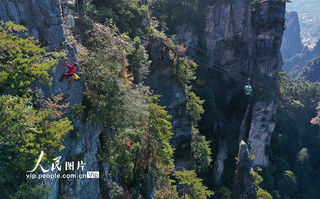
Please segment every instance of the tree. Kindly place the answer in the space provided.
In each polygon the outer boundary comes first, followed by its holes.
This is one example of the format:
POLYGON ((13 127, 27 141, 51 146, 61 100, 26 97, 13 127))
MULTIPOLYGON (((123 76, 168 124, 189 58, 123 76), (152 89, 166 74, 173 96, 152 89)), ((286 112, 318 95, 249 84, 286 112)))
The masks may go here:
POLYGON ((174 73, 178 81, 181 85, 185 85, 189 83, 190 83, 190 81, 195 79, 195 71, 197 67, 197 64, 191 60, 187 58, 179 57, 177 57, 173 59, 173 65, 174 73))
POLYGON ((129 68, 129 72, 130 70, 133 74, 134 78, 134 83, 142 83, 145 77, 149 74, 150 66, 151 61, 148 60, 149 57, 146 50, 145 49, 141 44, 141 42, 140 38, 136 37, 133 42, 134 42, 134 49, 130 55, 128 56, 129 68))
POLYGON ((13 195, 8 198, 13 199, 22 199, 26 198, 39 199, 43 199, 43 198, 48 196, 49 194, 49 189, 45 187, 46 186, 42 183, 34 184, 36 183, 28 183, 30 184, 25 183, 20 186, 19 187, 17 192, 13 195))
POLYGON ((7 193, 12 193, 21 183, 25 181, 25 175, 26 171, 31 170, 35 164, 42 150, 46 153, 45 160, 48 157, 53 157, 59 150, 63 149, 62 141, 64 137, 73 127, 67 118, 60 118, 61 115, 56 115, 56 109, 49 107, 44 107, 38 110, 30 106, 30 98, 15 97, 10 95, 2 95, 0 98, 0 162, 1 165, 0 180, 1 187, 5 189, 0 194, 1 198, 6 198, 7 193))
MULTIPOLYGON (((254 186, 255 190, 255 195, 254 197, 258 199, 272 199, 272 197, 270 193, 260 187, 260 185, 263 181, 264 179, 256 172, 252 170, 249 173, 250 176, 254 186)), ((258 169, 258 171, 260 170, 262 169, 258 169)))
POLYGON ((106 157, 105 161, 110 164, 112 173, 119 176, 123 183, 123 187, 131 189, 131 193, 137 192, 143 195, 151 189, 150 184, 160 189, 163 182, 168 182, 167 176, 173 168, 173 153, 174 151, 170 143, 172 136, 170 119, 171 117, 164 108, 153 102, 158 99, 155 95, 148 98, 148 117, 140 121, 140 124, 123 129, 115 134, 113 138, 109 138, 105 140, 103 148, 104 153, 101 158, 106 157))
POLYGON ((197 172, 199 173, 208 171, 210 165, 212 161, 211 154, 212 156, 212 153, 210 147, 210 141, 206 141, 206 140, 205 136, 201 136, 198 131, 197 129, 193 129, 192 134, 192 140, 191 144, 192 154, 194 160, 194 164, 197 172))
POLYGON ((290 198, 290 195, 296 191, 297 189, 297 182, 295 174, 291 171, 287 171, 289 170, 283 172, 281 178, 278 182, 279 188, 279 190, 282 196, 284 196, 286 198, 290 198))
POLYGON ((53 52, 51 53, 46 52, 45 48, 42 48, 34 38, 27 36, 26 28, 20 25, 17 25, 12 22, 0 22, 0 93, 7 92, 11 94, 25 94, 32 82, 37 81, 44 83, 50 82, 48 71, 52 69, 57 64, 58 60, 64 53, 53 52), (19 35, 24 35, 24 37, 20 37, 19 35))
POLYGON ((205 113, 204 112, 203 106, 204 100, 202 100, 192 91, 192 87, 190 86, 186 88, 187 102, 186 107, 188 115, 194 126, 197 126, 197 124, 201 118, 201 114, 205 113))
POLYGON ((202 179, 198 178, 197 177, 196 172, 193 170, 183 170, 181 171, 176 171, 173 175, 177 178, 178 184, 179 184, 181 188, 180 189, 178 185, 179 193, 179 194, 183 196, 183 198, 198 199, 205 199, 213 195, 213 191, 208 190, 208 188, 202 184, 202 179))
POLYGON ((50 80, 48 72, 53 68, 63 54, 64 53, 58 52, 47 53, 45 49, 39 46, 38 42, 31 37, 27 36, 25 27, 17 25, 12 22, 0 22, 0 128, 0 188, 1 186, 0 198, 8 198, 11 194, 12 198, 41 198, 48 192, 43 185, 28 182, 25 175, 27 171, 32 169, 41 152, 45 151, 44 162, 57 154, 56 153, 63 148, 62 141, 64 137, 73 127, 67 117, 63 118, 60 109, 66 108, 67 104, 62 104, 62 94, 44 101, 41 99, 34 99, 40 96, 38 91, 29 88, 36 81, 48 83, 50 80), (27 97, 30 93, 34 93, 31 97, 27 97))

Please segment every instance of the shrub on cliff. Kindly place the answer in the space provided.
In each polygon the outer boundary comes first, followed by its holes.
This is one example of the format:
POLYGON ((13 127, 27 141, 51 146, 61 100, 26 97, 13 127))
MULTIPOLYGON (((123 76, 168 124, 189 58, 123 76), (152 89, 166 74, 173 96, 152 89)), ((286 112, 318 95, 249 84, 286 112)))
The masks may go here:
MULTIPOLYGON (((142 117, 145 115, 145 101, 144 96, 147 90, 144 86, 133 85, 134 78, 128 68, 128 63, 127 56, 131 53, 133 49, 131 41, 125 34, 119 35, 117 34, 116 29, 107 27, 100 24, 94 23, 87 36, 88 40, 86 46, 88 49, 88 55, 84 61, 83 60, 82 76, 85 81, 85 103, 89 118, 93 121, 103 123, 114 129, 123 128, 133 125, 142 117)), ((133 63, 136 68, 141 63, 133 63)), ((144 65, 144 67, 148 67, 148 65, 144 65)))
POLYGON ((35 39, 27 35, 25 26, 17 25, 12 22, 0 22, 0 93, 8 92, 12 94, 25 94, 32 82, 37 81, 44 83, 50 82, 48 71, 52 69, 57 64, 58 60, 63 54, 55 52, 50 53, 46 52, 46 49, 41 47, 35 39), (24 34, 24 37, 19 36, 24 34))
POLYGON ((180 171, 176 171, 174 174, 175 178, 177 178, 179 194, 181 196, 184 198, 197 199, 207 199, 205 198, 212 196, 214 193, 212 191, 208 190, 208 188, 202 184, 202 179, 198 178, 197 177, 196 172, 193 170, 187 171, 189 170, 184 170, 180 171))
POLYGON ((169 121, 171 117, 164 108, 154 103, 153 104, 154 97, 151 97, 149 102, 148 109, 149 117, 141 121, 139 125, 133 126, 115 134, 113 138, 106 139, 104 143, 102 157, 111 167, 111 173, 118 176, 126 189, 129 189, 132 194, 140 194, 144 195, 148 190, 143 191, 142 188, 148 189, 145 187, 147 181, 155 185, 156 189, 162 187, 162 183, 167 178, 168 172, 173 169, 173 147, 169 144, 173 134, 171 131, 171 124, 169 121))
POLYGON ((24 182, 26 171, 31 170, 35 165, 41 151, 46 153, 45 157, 52 158, 57 152, 63 148, 62 141, 65 135, 73 128, 70 121, 66 118, 60 118, 61 115, 57 115, 56 109, 51 107, 44 107, 39 110, 33 108, 30 104, 30 99, 26 98, 21 98, 8 95, 2 95, 0 98, 0 152, 1 150, 0 161, 1 166, 0 173, 0 184, 4 191, 0 193, 0 194, 12 193, 20 183, 24 182))
POLYGON ((133 43, 134 49, 130 55, 128 55, 128 59, 129 65, 128 69, 133 75, 135 84, 140 83, 144 82, 143 81, 149 73, 150 71, 150 66, 151 62, 149 59, 149 55, 148 55, 146 50, 145 49, 141 44, 141 41, 139 37, 136 37, 133 41, 133 43))
POLYGON ((200 135, 197 129, 193 129, 192 134, 192 139, 191 146, 193 159, 194 161, 194 165, 198 173, 203 173, 207 172, 212 161, 211 154, 212 156, 212 153, 210 147, 210 141, 206 141, 206 140, 205 136, 200 135))
POLYGON ((103 24, 109 19, 112 19, 116 26, 123 32, 128 32, 131 37, 139 36, 140 37, 144 37, 143 31, 144 27, 143 21, 147 20, 146 16, 149 11, 148 5, 143 4, 141 0, 94 0, 90 3, 87 3, 87 14, 93 19, 103 24))
POLYGON ((48 72, 57 62, 62 53, 47 53, 32 37, 24 37, 26 30, 23 26, 17 25, 11 22, 0 22, 0 95, 0 127, 0 188, 1 186, 0 198, 8 198, 10 194, 14 198, 39 198, 48 192, 42 185, 29 184, 25 176, 26 172, 34 167, 41 151, 46 152, 42 164, 49 162, 47 160, 55 156, 57 152, 63 148, 62 142, 64 137, 73 127, 70 122, 66 117, 62 118, 63 113, 59 110, 66 108, 67 104, 62 103, 62 94, 46 100, 40 99, 35 99, 36 91, 32 91, 30 87, 35 81, 46 82, 50 80, 48 72), (34 93, 31 97, 27 97, 30 93, 34 93))

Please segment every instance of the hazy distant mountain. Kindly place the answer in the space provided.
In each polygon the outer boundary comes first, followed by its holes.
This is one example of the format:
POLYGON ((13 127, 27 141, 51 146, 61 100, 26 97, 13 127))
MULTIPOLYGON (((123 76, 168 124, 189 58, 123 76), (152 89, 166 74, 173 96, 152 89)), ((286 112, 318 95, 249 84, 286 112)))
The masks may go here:
POLYGON ((319 40, 314 48, 312 49, 311 50, 306 47, 299 53, 289 59, 285 60, 284 59, 284 64, 282 68, 284 70, 282 71, 288 72, 289 75, 293 78, 297 77, 303 70, 304 67, 307 63, 315 58, 320 56, 320 40, 319 40))
POLYGON ((303 47, 302 42, 301 44, 300 27, 299 20, 297 12, 290 12, 286 14, 286 19, 285 26, 286 28, 284 32, 281 48, 281 52, 284 59, 288 59, 297 54, 298 53, 300 53, 303 47))
POLYGON ((319 57, 317 58, 316 58, 307 63, 300 74, 297 78, 298 79, 306 80, 312 82, 319 82, 320 80, 320 57, 319 57))
POLYGON ((309 46, 314 46, 320 37, 320 0, 292 0, 290 1, 292 2, 287 4, 287 12, 294 11, 298 13, 300 19, 301 31, 302 43, 309 46))

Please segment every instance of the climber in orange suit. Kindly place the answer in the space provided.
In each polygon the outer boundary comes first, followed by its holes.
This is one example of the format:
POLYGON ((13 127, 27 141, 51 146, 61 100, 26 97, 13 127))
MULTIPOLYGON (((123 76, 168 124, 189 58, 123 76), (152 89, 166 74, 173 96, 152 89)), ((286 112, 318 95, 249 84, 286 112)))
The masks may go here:
POLYGON ((63 75, 60 81, 63 81, 67 78, 71 76, 76 80, 79 80, 80 79, 79 76, 75 74, 76 68, 77 67, 79 66, 76 64, 76 63, 72 65, 69 65, 67 62, 66 64, 68 68, 67 72, 63 75))

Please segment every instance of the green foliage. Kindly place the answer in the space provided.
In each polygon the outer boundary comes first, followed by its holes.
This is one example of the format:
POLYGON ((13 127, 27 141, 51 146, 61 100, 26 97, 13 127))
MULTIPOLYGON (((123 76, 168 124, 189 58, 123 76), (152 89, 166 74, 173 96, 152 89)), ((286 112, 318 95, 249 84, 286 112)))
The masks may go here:
POLYGON ((220 199, 231 199, 232 193, 229 189, 225 187, 222 187, 215 192, 215 196, 220 199))
POLYGON ((121 199, 125 197, 124 191, 123 188, 116 183, 114 182, 110 182, 108 183, 109 197, 112 199, 121 199))
POLYGON ((175 182, 168 177, 164 177, 159 181, 159 185, 161 186, 158 186, 155 192, 155 198, 158 199, 175 199, 179 198, 178 195, 177 189, 176 185, 174 185, 175 182))
POLYGON ((42 182, 37 184, 33 183, 26 184, 28 183, 25 183, 20 186, 19 186, 18 190, 14 195, 9 197, 11 199, 43 199, 43 198, 48 196, 49 195, 49 191, 42 182))
POLYGON ((174 58, 173 63, 174 72, 178 81, 181 85, 185 85, 189 83, 190 83, 190 81, 195 79, 195 71, 197 67, 197 64, 191 60, 186 58, 180 57, 176 57, 178 58, 174 58))
POLYGON ((34 167, 41 151, 45 151, 44 161, 53 157, 59 151, 63 149, 62 141, 64 137, 73 127, 67 117, 62 118, 63 113, 60 110, 68 106, 62 102, 62 95, 54 96, 48 100, 43 100, 43 92, 39 89, 30 89, 30 87, 35 81, 44 82, 49 82, 50 78, 48 73, 57 63, 63 53, 47 53, 45 49, 39 46, 37 41, 32 38, 27 36, 25 27, 16 25, 12 22, 0 22, 0 95, 0 127, 0 188, 1 186, 0 198, 38 198, 42 198, 48 193, 43 184, 38 184, 27 182, 25 174, 34 167))
POLYGON ((56 109, 49 107, 44 107, 38 110, 30 106, 30 99, 26 98, 16 97, 8 95, 2 95, 0 98, 0 150, 1 151, 0 162, 2 166, 0 174, 0 182, 1 186, 11 191, 25 178, 19 175, 24 175, 26 171, 31 170, 35 164, 41 151, 44 151, 47 155, 51 157, 56 154, 57 151, 63 149, 62 140, 65 135, 73 128, 70 121, 66 118, 59 119, 56 109))
POLYGON ((175 77, 180 85, 180 86, 185 87, 189 84, 194 80, 196 79, 196 70, 198 66, 193 60, 183 55, 184 54, 186 50, 184 46, 183 45, 179 45, 175 43, 175 38, 173 37, 169 37, 162 31, 160 31, 156 29, 157 25, 156 21, 154 26, 150 25, 150 29, 148 33, 150 37, 154 39, 158 42, 161 43, 161 48, 165 48, 166 49, 164 53, 166 58, 164 62, 165 65, 168 65, 172 67, 175 77))
POLYGON ((315 183, 311 183, 311 179, 320 179, 320 176, 311 171, 316 168, 315 166, 319 160, 318 158, 319 154, 318 152, 320 148, 315 140, 318 134, 318 131, 315 125, 311 125, 310 122, 316 124, 313 118, 317 113, 318 100, 320 96, 319 84, 302 81, 291 81, 286 74, 280 72, 278 80, 280 105, 277 113, 278 119, 276 128, 271 140, 271 148, 270 152, 271 164, 273 167, 270 171, 267 184, 268 184, 267 190, 271 190, 272 195, 277 198, 310 198, 319 189, 319 185, 315 183))
POLYGON ((198 131, 197 129, 193 129, 192 134, 192 140, 191 144, 192 154, 194 160, 194 164, 197 172, 199 173, 203 172, 207 172, 212 161, 211 154, 212 156, 212 153, 210 147, 210 141, 206 141, 206 140, 205 136, 201 136, 198 131))
POLYGON ((198 199, 207 199, 205 198, 212 196, 214 193, 212 191, 208 190, 208 188, 202 184, 202 179, 198 178, 197 177, 196 172, 193 170, 183 170, 181 171, 176 171, 174 174, 175 178, 177 178, 177 181, 180 187, 179 190, 179 195, 183 196, 183 198, 198 199))
POLYGON ((146 88, 133 85, 131 75, 127 69, 127 61, 126 56, 132 49, 132 47, 127 36, 125 35, 118 35, 109 28, 99 24, 94 24, 87 36, 88 38, 88 43, 86 44, 89 49, 88 55, 83 64, 82 76, 85 80, 85 84, 86 90, 85 94, 86 102, 86 106, 89 118, 96 122, 100 122, 105 124, 114 129, 119 128, 123 128, 127 126, 134 125, 142 118, 146 116, 146 111, 145 98, 146 88))
POLYGON ((261 188, 258 188, 257 193, 257 199, 271 199, 274 198, 270 195, 271 194, 261 188))
MULTIPOLYGON (((135 185, 137 191, 141 190, 143 186, 140 184, 151 184, 144 181, 147 180, 153 180, 157 183, 159 179, 163 178, 162 175, 166 176, 168 171, 173 168, 173 153, 174 151, 170 143, 171 138, 173 134, 171 131, 171 124, 169 121, 171 117, 164 108, 154 103, 155 97, 150 97, 149 100, 148 110, 149 116, 138 125, 127 128, 125 130, 118 133, 111 139, 107 139, 103 151, 107 154, 103 154, 102 158, 107 156, 106 160, 111 167, 111 172, 118 175, 127 189, 133 184, 135 185)), ((159 188, 160 184, 156 184, 159 188)))
POLYGON ((263 179, 258 173, 252 170, 250 172, 251 179, 252 177, 252 182, 253 182, 255 186, 257 186, 262 183, 263 179))
POLYGON ((288 198, 293 193, 297 190, 297 182, 295 174, 291 171, 284 171, 280 179, 277 183, 278 184, 280 193, 283 197, 288 198))
POLYGON ((252 179, 252 181, 255 187, 256 194, 256 198, 259 199, 272 199, 272 198, 271 194, 266 191, 260 187, 260 185, 263 181, 263 178, 256 172, 252 170, 250 171, 250 175, 252 179))
POLYGON ((26 28, 20 25, 17 25, 12 22, 0 22, 0 93, 9 92, 12 94, 25 94, 27 89, 35 80, 44 83, 50 81, 48 70, 51 70, 57 64, 58 60, 63 54, 55 52, 51 53, 47 53, 45 49, 39 46, 37 41, 33 38, 27 36, 26 32, 26 28), (18 35, 25 35, 23 38, 18 35))
POLYGON ((155 10, 160 21, 164 22, 168 25, 169 29, 169 33, 172 33, 178 30, 176 28, 180 25, 187 24, 192 25, 200 29, 203 24, 205 15, 204 10, 204 5, 212 0, 209 0, 181 0, 156 0, 151 3, 153 11, 155 10))
MULTIPOLYGON (((121 187, 133 197, 145 196, 154 185, 157 198, 177 198, 177 192, 174 183, 169 179, 169 175, 173 168, 173 149, 170 142, 172 136, 170 118, 164 108, 154 103, 154 97, 149 98, 148 89, 138 86, 149 72, 150 63, 148 54, 144 46, 146 38, 162 43, 167 50, 167 64, 171 67, 178 82, 181 86, 186 88, 195 78, 195 71, 197 66, 190 58, 181 57, 185 50, 183 46, 175 44, 174 38, 169 38, 162 32, 157 30, 155 21, 149 19, 148 7, 143 5, 138 1, 129 1, 125 0, 117 1, 109 0, 105 1, 95 0, 86 5, 85 17, 80 21, 88 28, 79 31, 78 35, 87 51, 83 62, 82 75, 86 85, 85 104, 89 119, 112 128, 113 132, 104 138, 100 158, 107 162, 111 167, 111 175, 119 178, 121 187), (92 23, 94 19, 102 24, 92 23), (101 25, 108 23, 109 27, 101 25), (136 38, 131 40, 128 36, 136 38), (129 34, 120 34, 125 32, 129 34)), ((194 146, 199 148, 193 148, 196 161, 201 163, 198 169, 202 171, 206 170, 211 162, 209 144, 201 135, 195 135, 194 146)), ((200 120, 200 116, 204 111, 202 107, 203 101, 192 92, 191 87, 187 89, 187 112, 194 125, 200 120)))
POLYGON ((144 25, 143 21, 147 20, 146 16, 148 15, 149 9, 148 5, 143 5, 140 0, 93 0, 92 3, 87 3, 86 8, 87 14, 93 19, 103 24, 109 19, 112 19, 117 27, 122 31, 120 32, 126 32, 130 33, 130 36, 134 37, 136 36, 143 37, 144 25))
POLYGON ((129 71, 132 72, 134 79, 134 83, 142 83, 146 76, 149 74, 150 66, 151 61, 147 60, 149 59, 149 57, 146 50, 145 49, 141 44, 141 40, 137 37, 136 37, 133 42, 134 44, 134 49, 128 57, 129 67, 129 71))
POLYGON ((202 100, 193 92, 191 91, 192 87, 188 87, 186 90, 187 100, 186 109, 191 121, 192 121, 195 126, 196 126, 198 122, 201 118, 201 114, 205 113, 204 112, 203 106, 204 100, 202 100))

